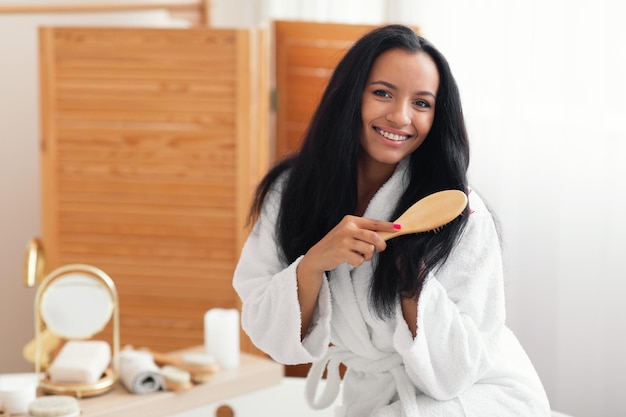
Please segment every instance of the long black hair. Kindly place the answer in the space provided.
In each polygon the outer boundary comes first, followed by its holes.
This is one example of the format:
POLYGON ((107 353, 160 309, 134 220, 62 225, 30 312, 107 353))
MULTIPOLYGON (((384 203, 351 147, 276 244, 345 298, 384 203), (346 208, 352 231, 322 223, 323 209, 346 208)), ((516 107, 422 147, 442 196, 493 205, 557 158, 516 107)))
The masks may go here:
MULTIPOLYGON (((354 214, 357 203, 357 161, 361 147, 360 140, 362 128, 361 112, 362 94, 372 66, 378 56, 389 49, 398 48, 414 53, 424 52, 432 58, 439 72, 439 82, 433 123, 427 138, 410 157, 410 183, 398 202, 391 220, 396 218, 411 205, 428 194, 445 189, 457 189, 466 192, 468 184, 466 174, 469 163, 469 146, 458 89, 446 59, 430 42, 418 35, 410 28, 400 25, 389 25, 374 29, 356 42, 337 65, 304 137, 300 150, 284 158, 269 171, 258 186, 251 210, 251 219, 260 213, 265 197, 278 177, 285 172, 289 174, 284 186, 277 225, 276 235, 285 262, 290 263, 305 253, 331 230, 345 215, 354 214)), ((410 235, 393 239, 388 242, 387 249, 379 254, 370 289, 371 303, 375 312, 381 317, 393 315, 398 295, 409 297, 419 294, 426 275, 446 260, 467 221, 467 207, 465 213, 437 233, 410 235)))

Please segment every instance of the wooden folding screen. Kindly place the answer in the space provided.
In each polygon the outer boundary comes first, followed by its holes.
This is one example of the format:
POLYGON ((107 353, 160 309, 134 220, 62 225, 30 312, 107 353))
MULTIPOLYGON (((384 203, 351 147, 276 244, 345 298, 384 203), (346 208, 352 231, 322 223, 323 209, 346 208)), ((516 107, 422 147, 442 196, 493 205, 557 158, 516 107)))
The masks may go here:
POLYGON ((258 80, 268 72, 260 66, 257 32, 251 30, 99 28, 41 28, 40 35, 41 89, 41 135, 43 242, 48 270, 68 263, 87 263, 103 269, 114 279, 120 295, 121 343, 167 351, 203 343, 203 312, 214 307, 238 307, 238 300, 231 284, 233 270, 246 233, 245 222, 252 190, 267 163, 266 109, 259 115, 259 96, 265 99, 267 84, 258 80))
POLYGON ((277 95, 276 124, 276 156, 280 157, 291 151, 298 149, 307 126, 332 73, 336 65, 351 45, 366 32, 375 27, 367 25, 335 24, 310 22, 276 21, 274 25, 275 69, 275 79, 277 95))

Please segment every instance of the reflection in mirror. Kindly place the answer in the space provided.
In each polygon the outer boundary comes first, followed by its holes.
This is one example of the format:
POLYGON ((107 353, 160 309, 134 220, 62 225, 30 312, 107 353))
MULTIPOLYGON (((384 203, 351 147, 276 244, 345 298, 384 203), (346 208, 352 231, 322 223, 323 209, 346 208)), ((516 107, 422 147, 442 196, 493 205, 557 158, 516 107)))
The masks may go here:
POLYGON ((84 339, 89 338, 103 329, 110 319, 113 311, 113 304, 108 290, 102 282, 82 274, 76 273, 62 277, 50 284, 42 296, 40 314, 48 329, 56 335, 69 339, 84 339))

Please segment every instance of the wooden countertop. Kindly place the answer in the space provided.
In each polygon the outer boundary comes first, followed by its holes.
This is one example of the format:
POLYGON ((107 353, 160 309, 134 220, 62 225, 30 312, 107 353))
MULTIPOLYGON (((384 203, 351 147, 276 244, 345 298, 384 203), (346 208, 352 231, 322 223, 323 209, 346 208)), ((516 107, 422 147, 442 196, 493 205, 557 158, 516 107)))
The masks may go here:
POLYGON ((82 411, 81 417, 136 417, 140 416, 165 417, 185 411, 279 384, 283 378, 284 370, 283 366, 271 360, 250 354, 242 353, 240 366, 235 369, 228 369, 222 370, 209 381, 195 386, 188 390, 179 392, 165 391, 143 394, 131 394, 118 382, 111 392, 95 397, 78 400, 82 411))

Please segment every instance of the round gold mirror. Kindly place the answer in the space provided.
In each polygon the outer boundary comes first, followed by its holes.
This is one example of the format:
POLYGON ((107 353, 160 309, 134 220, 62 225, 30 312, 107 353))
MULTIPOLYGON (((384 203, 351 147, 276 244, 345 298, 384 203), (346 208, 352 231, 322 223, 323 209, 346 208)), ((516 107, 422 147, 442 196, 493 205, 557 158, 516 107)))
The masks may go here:
POLYGON ((35 301, 35 371, 39 375, 42 369, 43 360, 49 352, 44 351, 47 336, 53 335, 57 338, 72 341, 90 339, 102 331, 112 319, 113 323, 111 365, 98 381, 86 383, 72 383, 52 381, 45 371, 39 385, 45 393, 73 395, 82 397, 101 394, 111 389, 118 375, 119 361, 119 316, 117 291, 111 278, 101 270, 92 266, 80 264, 73 264, 58 268, 48 274, 37 289, 35 301))
POLYGON ((113 312, 114 302, 109 289, 103 281, 94 279, 89 275, 82 273, 67 273, 57 279, 49 285, 41 297, 40 310, 41 317, 48 330, 58 336, 68 339, 87 339, 102 331, 111 318, 113 312))

